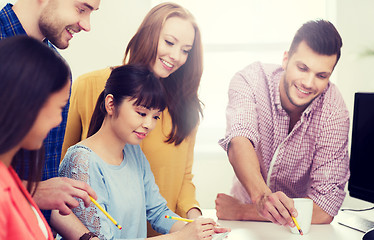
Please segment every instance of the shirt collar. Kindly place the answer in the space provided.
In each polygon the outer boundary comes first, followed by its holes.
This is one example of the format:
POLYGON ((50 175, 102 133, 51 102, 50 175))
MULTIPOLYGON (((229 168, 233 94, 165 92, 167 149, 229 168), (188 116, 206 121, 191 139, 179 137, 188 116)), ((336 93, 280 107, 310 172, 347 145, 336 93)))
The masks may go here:
POLYGON ((26 32, 22 26, 17 16, 13 10, 12 8, 13 4, 8 3, 0 12, 0 22, 3 29, 4 33, 1 33, 1 38, 18 35, 26 35, 26 32))
POLYGON ((283 108, 281 104, 280 95, 280 90, 279 92, 281 79, 283 77, 284 71, 282 73, 278 75, 280 77, 275 78, 276 83, 275 81, 274 87, 276 88, 274 92, 274 102, 276 109, 279 113, 283 115, 287 113, 286 112, 283 108))
MULTIPOLYGON (((12 4, 8 3, 0 12, 0 25, 5 29, 1 29, 5 32, 3 34, 0 30, 0 39, 6 38, 11 36, 22 35, 27 35, 27 33, 26 32, 12 8, 13 6, 12 4)), ((46 38, 42 41, 50 47, 56 50, 53 44, 46 38)))

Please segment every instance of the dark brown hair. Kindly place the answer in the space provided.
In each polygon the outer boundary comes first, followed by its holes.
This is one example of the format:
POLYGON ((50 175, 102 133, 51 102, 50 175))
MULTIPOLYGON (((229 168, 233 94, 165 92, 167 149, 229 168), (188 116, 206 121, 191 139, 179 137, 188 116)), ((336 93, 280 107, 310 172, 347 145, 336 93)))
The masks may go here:
MULTIPOLYGON (((41 109, 51 94, 56 92, 66 86, 70 76, 70 69, 64 60, 54 51, 45 44, 38 40, 27 36, 15 36, 0 41, 0 101, 2 104, 2 111, 0 111, 0 154, 5 153, 18 145, 27 134, 32 127, 41 109)), ((25 180, 28 180, 28 191, 35 190, 34 186, 41 178, 44 160, 43 150, 36 150, 24 153, 22 148, 15 156, 12 162, 13 167, 22 171, 27 164, 29 172, 25 173, 25 180)))
POLYGON ((113 95, 114 103, 116 114, 118 114, 117 110, 125 98, 130 98, 130 100, 135 100, 134 104, 138 106, 142 106, 149 109, 158 109, 162 111, 164 110, 166 106, 165 93, 163 85, 161 83, 148 68, 142 65, 132 65, 130 64, 122 66, 113 69, 107 81, 104 89, 98 98, 94 112, 92 116, 87 136, 89 137, 96 133, 100 128, 107 113, 105 107, 105 99, 108 94, 113 95))
POLYGON ((303 24, 296 33, 291 44, 289 51, 290 57, 296 51, 298 46, 299 46, 300 42, 305 41, 310 48, 317 53, 329 56, 337 54, 336 64, 340 58, 341 53, 342 41, 341 37, 337 30, 331 22, 324 20, 316 20, 314 21, 309 21, 303 24))

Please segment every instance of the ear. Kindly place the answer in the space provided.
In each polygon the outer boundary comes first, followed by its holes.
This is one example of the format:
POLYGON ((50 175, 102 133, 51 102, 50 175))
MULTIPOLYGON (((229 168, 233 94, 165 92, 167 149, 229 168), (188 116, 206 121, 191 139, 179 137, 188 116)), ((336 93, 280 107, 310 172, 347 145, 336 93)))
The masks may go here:
POLYGON ((108 115, 110 116, 114 115, 114 107, 115 109, 114 102, 114 98, 112 94, 108 94, 105 98, 105 108, 108 115))
POLYGON ((288 62, 289 58, 289 56, 288 51, 285 51, 283 57, 282 64, 282 68, 285 70, 287 67, 288 62))

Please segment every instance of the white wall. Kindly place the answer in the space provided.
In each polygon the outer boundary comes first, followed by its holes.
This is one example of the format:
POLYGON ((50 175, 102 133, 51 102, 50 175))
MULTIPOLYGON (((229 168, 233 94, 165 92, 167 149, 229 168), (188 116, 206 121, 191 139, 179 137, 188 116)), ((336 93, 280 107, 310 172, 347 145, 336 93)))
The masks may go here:
POLYGON ((78 32, 70 42, 70 46, 66 49, 60 51, 70 65, 73 73, 73 80, 85 73, 107 67, 122 64, 125 50, 128 42, 135 33, 138 27, 151 6, 150 0, 102 0, 98 11, 92 13, 91 20, 91 32, 78 32))
POLYGON ((374 92, 374 56, 362 56, 362 53, 369 49, 374 49, 374 26, 373 28, 374 16, 373 12, 374 6, 374 1, 370 0, 360 0, 356 1, 350 0, 337 1, 337 26, 343 40, 342 56, 337 68, 337 84, 344 98, 348 108, 352 115, 353 111, 354 93, 359 91, 370 92, 374 92))

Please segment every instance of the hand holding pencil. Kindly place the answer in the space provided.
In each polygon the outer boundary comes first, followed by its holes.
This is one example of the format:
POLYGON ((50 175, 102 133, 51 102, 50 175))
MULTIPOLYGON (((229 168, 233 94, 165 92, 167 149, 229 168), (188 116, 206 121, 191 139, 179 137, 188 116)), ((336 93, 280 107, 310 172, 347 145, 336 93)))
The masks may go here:
POLYGON ((286 194, 280 191, 275 192, 271 192, 263 194, 261 198, 255 202, 258 214, 262 217, 274 223, 284 226, 294 227, 295 225, 294 220, 293 222, 292 216, 297 217, 297 211, 294 206, 293 199, 289 198, 286 194))
POLYGON ((301 235, 303 235, 303 232, 300 227, 296 219, 292 216, 291 217, 294 223, 300 234, 301 235))
MULTIPOLYGON (((190 224, 184 225, 179 225, 180 227, 178 234, 180 234, 177 239, 200 239, 208 236, 212 236, 219 237, 217 239, 221 239, 225 237, 231 230, 230 228, 225 228, 217 226, 216 222, 213 219, 201 217, 193 220, 174 216, 165 215, 165 218, 189 223, 190 224)), ((172 228, 174 228, 174 224, 173 226, 172 228)))

